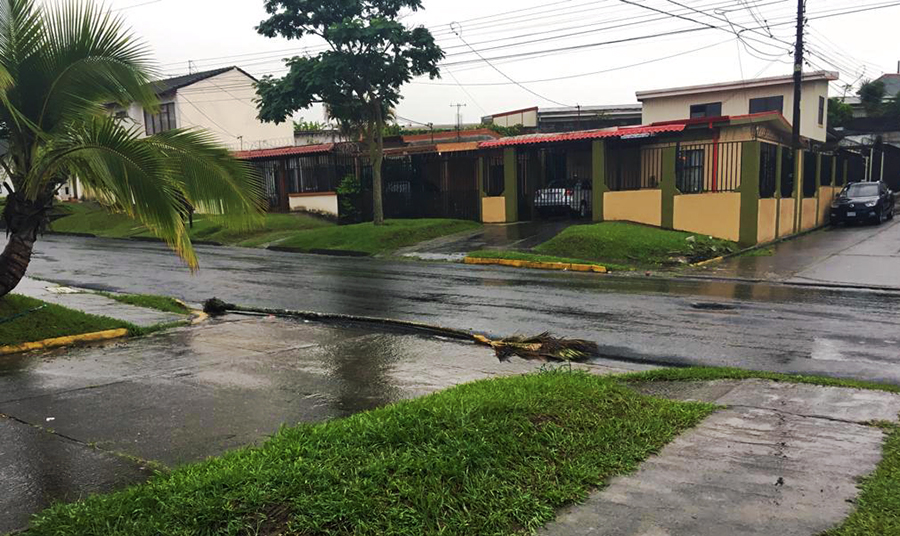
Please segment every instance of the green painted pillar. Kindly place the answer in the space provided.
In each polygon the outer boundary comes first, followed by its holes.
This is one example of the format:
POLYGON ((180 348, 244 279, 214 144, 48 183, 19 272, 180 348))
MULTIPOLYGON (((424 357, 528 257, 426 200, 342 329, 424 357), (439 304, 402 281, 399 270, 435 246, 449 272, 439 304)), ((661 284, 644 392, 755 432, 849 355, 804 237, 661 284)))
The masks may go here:
POLYGON ((515 147, 509 147, 504 149, 503 159, 504 163, 504 193, 507 222, 514 222, 518 221, 518 197, 517 164, 517 156, 515 147))
POLYGON ((604 221, 604 195, 608 188, 606 177, 606 140, 594 140, 592 143, 592 219, 595 223, 604 221))
POLYGON ((837 165, 838 161, 836 155, 832 155, 828 157, 832 160, 831 171, 830 184, 833 188, 836 184, 837 176, 837 165))
POLYGON ((741 151, 741 182, 739 191, 741 196, 739 242, 741 246, 748 247, 756 245, 758 240, 760 166, 760 141, 755 141, 742 142, 741 151))
POLYGON ((676 192, 676 160, 677 156, 675 147, 668 147, 663 149, 662 156, 662 170, 660 183, 661 195, 661 226, 665 229, 674 229, 674 208, 676 192))

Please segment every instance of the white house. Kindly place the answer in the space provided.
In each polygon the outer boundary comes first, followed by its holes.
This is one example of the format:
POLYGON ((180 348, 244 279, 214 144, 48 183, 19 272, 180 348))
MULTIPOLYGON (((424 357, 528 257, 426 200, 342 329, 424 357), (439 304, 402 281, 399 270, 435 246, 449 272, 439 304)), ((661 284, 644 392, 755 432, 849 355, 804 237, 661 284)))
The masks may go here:
MULTIPOLYGON (((110 106, 110 114, 138 129, 143 137, 177 128, 198 128, 207 130, 223 145, 235 151, 289 146, 294 144, 293 122, 287 121, 280 124, 264 123, 257 118, 258 112, 254 99, 257 95, 254 86, 255 78, 238 67, 233 66, 154 81, 154 87, 161 104, 158 113, 149 113, 136 103, 128 107, 110 106)), ((73 184, 66 184, 60 189, 59 196, 64 199, 80 197, 82 193, 77 181, 73 184)))
MULTIPOLYGON (((637 99, 642 102, 642 123, 647 124, 678 120, 708 117, 737 116, 767 112, 778 111, 790 122, 793 114, 793 77, 789 75, 721 83, 641 91, 636 93, 637 99)), ((826 142, 828 87, 830 82, 838 79, 838 73, 826 71, 804 73, 802 81, 801 114, 801 135, 809 139, 822 142, 826 142)))

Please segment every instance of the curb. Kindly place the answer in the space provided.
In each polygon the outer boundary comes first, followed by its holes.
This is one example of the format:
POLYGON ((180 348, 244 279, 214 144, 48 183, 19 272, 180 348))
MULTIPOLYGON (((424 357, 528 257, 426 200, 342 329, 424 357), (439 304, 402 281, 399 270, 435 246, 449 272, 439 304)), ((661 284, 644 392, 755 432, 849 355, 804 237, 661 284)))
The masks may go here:
POLYGON ((606 267, 601 265, 557 262, 543 262, 519 260, 470 257, 465 257, 464 264, 483 265, 496 265, 519 268, 525 268, 549 270, 556 270, 582 272, 588 272, 605 274, 609 272, 606 267))
POLYGON ((700 267, 704 266, 721 261, 725 259, 725 256, 720 256, 718 257, 699 262, 691 264, 690 266, 693 267, 700 267))
POLYGON ((41 341, 21 343, 16 345, 0 346, 0 355, 6 355, 36 350, 56 348, 60 347, 89 342, 105 341, 125 337, 129 333, 128 329, 122 328, 105 331, 46 339, 41 341))

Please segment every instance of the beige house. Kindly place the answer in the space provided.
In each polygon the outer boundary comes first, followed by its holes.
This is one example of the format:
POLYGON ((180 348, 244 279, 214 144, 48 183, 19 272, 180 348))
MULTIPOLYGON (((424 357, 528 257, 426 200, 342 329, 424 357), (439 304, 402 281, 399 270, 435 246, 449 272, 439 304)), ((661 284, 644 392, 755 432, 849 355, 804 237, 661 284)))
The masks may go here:
MULTIPOLYGON (((649 124, 688 119, 741 116, 773 112, 780 112, 790 123, 793 109, 793 76, 780 76, 730 82, 642 91, 636 93, 637 99, 643 103, 642 124, 649 124)), ((825 71, 804 73, 803 78, 801 108, 801 136, 819 142, 826 142, 828 83, 838 79, 838 73, 825 71)))
MULTIPOLYGON (((258 112, 254 99, 257 95, 254 86, 255 78, 238 67, 233 66, 155 81, 154 87, 161 104, 158 113, 150 113, 137 104, 126 107, 110 105, 110 113, 127 125, 137 129, 142 136, 148 136, 176 128, 196 128, 205 130, 213 135, 219 143, 235 151, 290 146, 294 144, 293 124, 289 120, 280 124, 264 123, 257 118, 258 112)), ((83 191, 77 181, 71 181, 61 187, 58 195, 63 200, 82 197, 83 191)))

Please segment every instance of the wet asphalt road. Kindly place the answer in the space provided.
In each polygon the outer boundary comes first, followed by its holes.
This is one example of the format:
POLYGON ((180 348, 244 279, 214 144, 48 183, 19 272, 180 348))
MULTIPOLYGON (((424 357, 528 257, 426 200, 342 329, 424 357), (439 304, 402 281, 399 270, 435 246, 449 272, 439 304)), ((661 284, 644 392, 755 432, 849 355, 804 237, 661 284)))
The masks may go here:
POLYGON ((29 274, 63 283, 106 290, 171 295, 196 303, 213 296, 240 304, 414 320, 502 335, 548 331, 598 341, 607 356, 619 359, 662 364, 731 366, 796 373, 811 373, 900 383, 900 294, 715 281, 666 280, 545 272, 436 263, 316 256, 237 248, 199 247, 202 270, 193 276, 161 244, 74 237, 47 237, 39 243, 29 274), (705 307, 709 302, 725 306, 712 309, 705 307))

